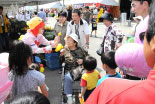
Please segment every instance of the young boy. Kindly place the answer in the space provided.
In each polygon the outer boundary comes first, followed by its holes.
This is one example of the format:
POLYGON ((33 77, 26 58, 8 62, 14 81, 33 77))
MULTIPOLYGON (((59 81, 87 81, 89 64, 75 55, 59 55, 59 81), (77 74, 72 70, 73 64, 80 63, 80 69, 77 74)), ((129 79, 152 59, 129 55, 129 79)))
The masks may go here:
POLYGON ((86 71, 86 73, 82 75, 81 82, 81 88, 82 86, 81 94, 79 94, 79 98, 83 97, 84 95, 84 100, 85 102, 91 93, 96 87, 96 85, 99 78, 100 80, 100 75, 98 71, 95 69, 97 65, 97 63, 96 59, 90 56, 87 56, 83 61, 83 66, 86 71))
POLYGON ((113 51, 109 51, 104 53, 103 53, 101 57, 102 65, 103 69, 106 71, 106 75, 100 79, 99 80, 97 84, 97 87, 100 83, 101 85, 101 82, 104 82, 102 81, 110 77, 122 78, 121 77, 121 75, 117 72, 116 71, 117 66, 115 62, 115 52, 113 51))
POLYGON ((98 37, 96 36, 97 30, 97 25, 96 21, 97 19, 95 14, 93 14, 91 22, 92 22, 92 26, 91 37, 94 30, 95 32, 95 37, 98 37))
POLYGON ((144 39, 144 54, 147 64, 154 70, 151 70, 146 80, 138 81, 127 80, 121 79, 113 79, 111 78, 106 80, 99 86, 95 89, 88 99, 85 104, 125 104, 154 104, 155 102, 155 98, 154 100, 155 94, 155 54, 155 22, 154 24, 155 18, 155 1, 153 1, 152 8, 150 8, 150 13, 149 26, 144 39))

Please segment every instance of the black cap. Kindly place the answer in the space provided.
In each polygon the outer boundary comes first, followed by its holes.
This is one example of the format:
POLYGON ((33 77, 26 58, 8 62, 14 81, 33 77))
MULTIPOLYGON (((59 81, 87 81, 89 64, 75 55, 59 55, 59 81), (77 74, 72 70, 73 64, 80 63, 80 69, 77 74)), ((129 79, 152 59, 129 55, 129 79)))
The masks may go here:
POLYGON ((62 11, 59 13, 58 14, 58 18, 60 16, 67 17, 67 13, 62 11))
POLYGON ((113 15, 110 13, 104 13, 103 15, 103 19, 108 20, 112 22, 113 20, 113 15))

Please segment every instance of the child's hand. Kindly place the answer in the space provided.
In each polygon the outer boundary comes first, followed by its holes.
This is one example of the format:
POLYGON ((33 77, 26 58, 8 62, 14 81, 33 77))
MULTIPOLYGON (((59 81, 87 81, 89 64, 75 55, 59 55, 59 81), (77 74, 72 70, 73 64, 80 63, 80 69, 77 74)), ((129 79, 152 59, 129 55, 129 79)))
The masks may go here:
POLYGON ((80 92, 79 94, 79 98, 82 98, 82 96, 80 92))

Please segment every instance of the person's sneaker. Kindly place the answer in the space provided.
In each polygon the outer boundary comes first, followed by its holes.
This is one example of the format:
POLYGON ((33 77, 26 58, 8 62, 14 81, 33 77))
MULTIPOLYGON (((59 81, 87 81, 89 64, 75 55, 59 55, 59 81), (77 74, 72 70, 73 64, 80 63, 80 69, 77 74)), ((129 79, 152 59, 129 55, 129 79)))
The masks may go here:
POLYGON ((95 37, 96 38, 97 38, 96 34, 95 37))

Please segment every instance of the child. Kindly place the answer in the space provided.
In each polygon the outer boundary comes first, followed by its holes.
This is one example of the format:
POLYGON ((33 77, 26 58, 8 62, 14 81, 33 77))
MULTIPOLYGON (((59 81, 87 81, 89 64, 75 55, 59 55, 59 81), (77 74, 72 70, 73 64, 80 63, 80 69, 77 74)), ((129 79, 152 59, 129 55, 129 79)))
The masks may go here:
POLYGON ((21 40, 26 44, 29 44, 27 45, 31 46, 33 54, 36 53, 50 53, 52 50, 52 48, 55 48, 59 42, 60 38, 59 36, 56 37, 54 41, 48 41, 43 35, 44 30, 45 26, 44 22, 41 18, 37 17, 32 18, 29 22, 28 20, 27 24, 28 25, 30 29, 27 32, 23 37, 21 40), (40 44, 45 45, 47 46, 45 47, 39 48, 39 46, 40 44))
POLYGON ((47 98, 48 94, 45 83, 45 76, 41 73, 35 70, 29 70, 28 66, 31 65, 32 61, 32 51, 30 47, 22 42, 23 41, 15 41, 14 44, 15 44, 13 48, 12 46, 12 51, 10 52, 9 59, 9 66, 10 70, 9 75, 10 81, 11 79, 14 83, 12 89, 12 96, 18 95, 25 92, 30 91, 38 91, 38 86, 40 87, 43 94, 44 94, 47 98))
POLYGON ((92 26, 91 37, 94 30, 95 32, 95 37, 98 37, 96 35, 97 29, 97 25, 96 21, 97 19, 95 14, 93 14, 93 17, 91 23, 92 21, 92 26))
POLYGON ((106 75, 100 79, 99 80, 97 84, 97 87, 100 83, 101 85, 101 82, 104 82, 102 81, 110 77, 122 78, 121 77, 121 75, 117 72, 116 71, 117 66, 115 62, 115 52, 113 51, 109 51, 104 53, 103 53, 101 57, 102 65, 103 69, 106 71, 106 75))
POLYGON ((47 99, 48 98, 38 92, 32 91, 28 91, 30 92, 26 92, 16 96, 12 99, 10 100, 9 104, 50 104, 50 101, 47 99))
POLYGON ((96 59, 90 56, 87 56, 83 61, 83 66, 86 71, 86 73, 82 75, 81 82, 81 88, 82 86, 81 94, 79 94, 79 98, 83 97, 84 95, 84 100, 85 102, 91 93, 96 87, 98 79, 100 79, 100 75, 98 71, 95 69, 97 65, 97 63, 96 59))
MULTIPOLYGON (((155 98, 154 100, 155 94, 155 53, 155 22, 154 24, 155 18, 155 1, 153 1, 153 2, 150 9, 150 13, 149 24, 148 29, 145 35, 144 42, 144 54, 147 64, 154 70, 151 70, 146 80, 138 81, 128 80, 120 79, 116 79, 110 78, 104 81, 101 85, 96 88, 87 100, 85 104, 126 104, 154 104, 155 102, 155 98)), ((144 0, 143 2, 145 2, 144 0)))

